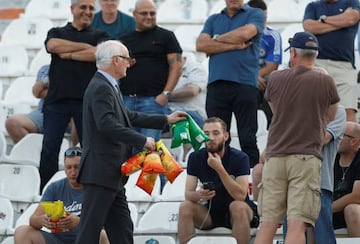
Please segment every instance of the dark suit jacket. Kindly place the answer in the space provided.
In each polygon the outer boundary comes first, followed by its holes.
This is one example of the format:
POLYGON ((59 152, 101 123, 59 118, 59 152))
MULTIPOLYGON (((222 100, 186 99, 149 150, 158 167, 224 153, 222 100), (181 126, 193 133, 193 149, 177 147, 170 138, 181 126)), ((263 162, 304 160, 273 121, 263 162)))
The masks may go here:
POLYGON ((121 173, 120 167, 131 155, 133 147, 141 148, 145 145, 146 137, 132 129, 132 125, 147 128, 162 129, 167 122, 165 115, 149 115, 142 113, 127 110, 124 105, 120 95, 105 77, 97 71, 89 84, 85 92, 83 103, 83 153, 80 166, 78 181, 84 184, 93 184, 116 189, 123 186, 126 178, 121 173))

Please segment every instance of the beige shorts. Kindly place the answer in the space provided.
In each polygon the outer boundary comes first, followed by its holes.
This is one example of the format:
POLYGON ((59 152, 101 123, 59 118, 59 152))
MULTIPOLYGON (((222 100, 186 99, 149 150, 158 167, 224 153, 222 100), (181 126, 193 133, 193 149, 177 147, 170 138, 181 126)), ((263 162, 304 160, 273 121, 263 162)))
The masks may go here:
POLYGON ((285 216, 289 219, 299 220, 309 224, 314 225, 320 211, 320 178, 321 160, 313 155, 290 155, 281 157, 272 157, 266 160, 263 170, 262 181, 259 186, 258 209, 261 221, 269 221, 281 224, 285 216))
POLYGON ((357 71, 353 67, 351 63, 342 61, 334 61, 326 59, 316 59, 315 66, 320 67, 326 70, 330 76, 332 76, 335 81, 336 86, 340 97, 340 104, 344 106, 347 109, 354 109, 356 112, 358 108, 357 103, 358 96, 357 89, 357 71))

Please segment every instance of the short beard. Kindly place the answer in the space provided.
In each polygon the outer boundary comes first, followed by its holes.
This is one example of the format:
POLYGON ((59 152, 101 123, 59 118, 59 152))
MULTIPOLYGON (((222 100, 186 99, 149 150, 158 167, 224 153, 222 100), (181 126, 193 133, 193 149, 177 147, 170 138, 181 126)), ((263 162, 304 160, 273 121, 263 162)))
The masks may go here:
POLYGON ((213 153, 217 153, 221 152, 224 148, 224 143, 222 143, 218 145, 214 148, 209 148, 206 146, 207 153, 208 152, 213 153))

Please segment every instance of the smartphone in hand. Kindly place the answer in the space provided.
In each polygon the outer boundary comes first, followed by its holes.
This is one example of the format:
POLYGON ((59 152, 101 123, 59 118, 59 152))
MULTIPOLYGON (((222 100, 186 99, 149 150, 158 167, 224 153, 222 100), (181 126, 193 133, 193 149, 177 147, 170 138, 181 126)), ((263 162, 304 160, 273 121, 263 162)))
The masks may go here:
POLYGON ((215 187, 214 182, 208 181, 210 182, 204 182, 203 185, 203 189, 214 190, 215 190, 215 187))

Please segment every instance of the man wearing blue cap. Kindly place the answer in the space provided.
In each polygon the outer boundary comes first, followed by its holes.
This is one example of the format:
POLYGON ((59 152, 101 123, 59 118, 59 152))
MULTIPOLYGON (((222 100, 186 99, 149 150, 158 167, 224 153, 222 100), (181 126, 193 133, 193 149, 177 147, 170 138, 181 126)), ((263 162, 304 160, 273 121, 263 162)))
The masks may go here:
POLYGON ((263 171, 262 181, 259 185, 258 205, 261 223, 259 231, 255 240, 255 244, 271 244, 278 226, 283 220, 286 214, 288 226, 285 243, 305 243, 305 237, 304 233, 307 225, 314 225, 320 210, 320 187, 321 153, 322 143, 324 139, 326 124, 334 119, 340 99, 335 86, 334 80, 327 74, 314 70, 314 62, 318 52, 318 41, 313 34, 306 32, 298 32, 289 41, 290 58, 291 68, 280 71, 275 71, 270 74, 265 96, 274 115, 269 133, 266 151, 266 160, 263 171))

